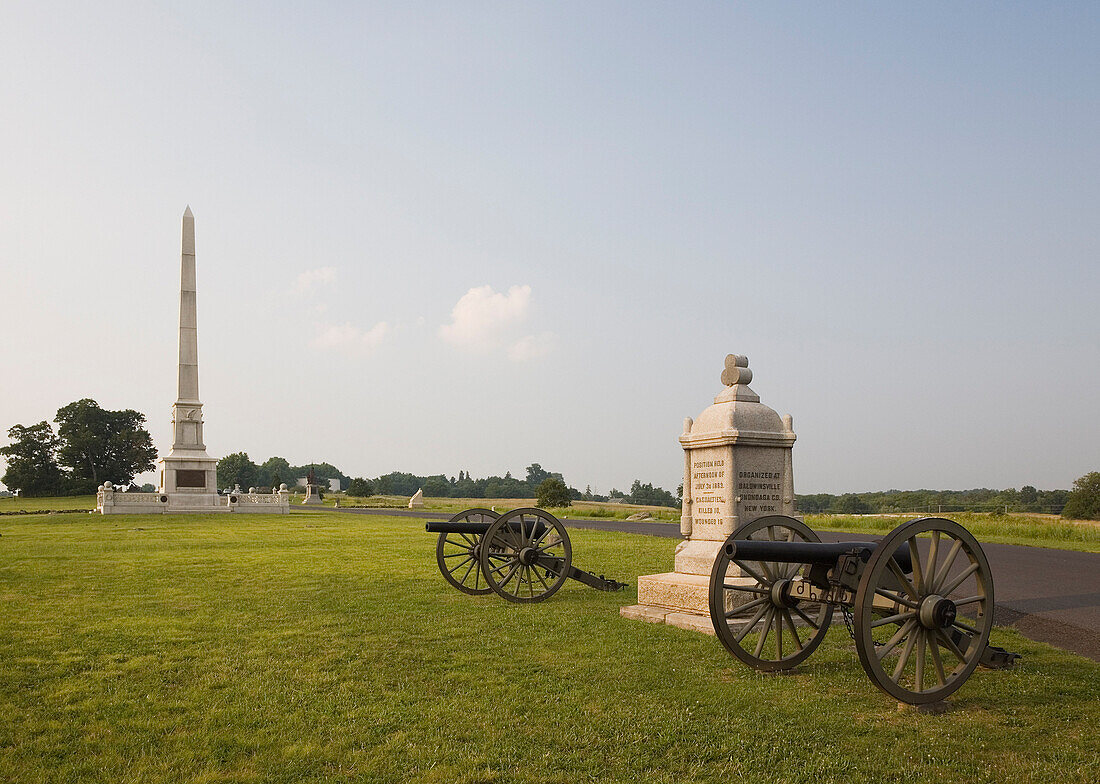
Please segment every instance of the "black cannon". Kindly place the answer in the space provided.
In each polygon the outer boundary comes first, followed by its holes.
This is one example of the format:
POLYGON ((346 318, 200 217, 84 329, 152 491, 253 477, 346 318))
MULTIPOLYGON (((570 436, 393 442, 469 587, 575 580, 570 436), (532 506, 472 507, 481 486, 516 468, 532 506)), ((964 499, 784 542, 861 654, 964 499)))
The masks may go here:
POLYGON ((426 531, 440 534, 436 549, 437 563, 445 579, 458 590, 474 595, 494 592, 512 602, 526 603, 543 601, 555 593, 567 579, 574 579, 598 590, 615 591, 625 588, 626 584, 587 572, 572 565, 571 543, 563 524, 551 514, 536 508, 520 508, 501 515, 491 510, 476 508, 461 512, 445 522, 429 522, 426 531))
POLYGON ((723 544, 712 568, 709 589, 709 609, 716 634, 725 647, 745 664, 762 671, 791 670, 817 648, 830 626, 834 607, 841 609, 864 670, 877 687, 901 702, 918 704, 940 701, 958 689, 979 665, 996 669, 1011 666, 1019 656, 987 644, 993 621, 993 580, 987 560, 975 537, 955 521, 932 517, 913 520, 896 528, 879 543, 859 542, 825 543, 801 521, 784 515, 761 517, 739 527, 723 544))

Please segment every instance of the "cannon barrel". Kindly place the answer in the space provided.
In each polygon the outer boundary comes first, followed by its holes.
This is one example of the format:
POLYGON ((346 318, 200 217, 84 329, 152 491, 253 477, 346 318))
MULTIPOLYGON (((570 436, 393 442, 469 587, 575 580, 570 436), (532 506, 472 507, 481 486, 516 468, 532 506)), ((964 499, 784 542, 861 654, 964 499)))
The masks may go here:
MULTIPOLYGON (((426 531, 430 533, 449 533, 468 534, 480 536, 485 534, 492 524, 491 522, 451 521, 442 521, 438 522, 428 522, 425 527, 426 531)), ((540 522, 534 522, 532 535, 531 524, 522 529, 529 535, 541 537, 548 527, 540 522)), ((508 526, 510 530, 520 532, 522 523, 517 522, 509 522, 508 526)))
MULTIPOLYGON (((860 551, 865 561, 877 546, 875 542, 841 542, 837 543, 769 541, 745 539, 725 543, 725 554, 732 559, 789 563, 797 563, 834 566, 840 557, 855 550, 860 551)), ((894 559, 904 572, 908 573, 913 569, 908 547, 903 545, 894 553, 894 559)))
POLYGON ((442 522, 428 522, 425 527, 426 531, 430 533, 463 533, 479 535, 483 535, 493 523, 487 522, 474 522, 464 521, 456 522, 444 521, 442 522))

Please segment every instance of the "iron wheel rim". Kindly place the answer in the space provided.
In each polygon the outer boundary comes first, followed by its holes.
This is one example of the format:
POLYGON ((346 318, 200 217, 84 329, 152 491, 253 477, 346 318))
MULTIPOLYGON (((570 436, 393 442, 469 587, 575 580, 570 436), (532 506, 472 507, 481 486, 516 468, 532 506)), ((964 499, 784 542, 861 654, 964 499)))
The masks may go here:
POLYGON ((746 665, 761 671, 779 671, 792 669, 811 655, 829 630, 833 608, 826 602, 799 601, 794 607, 783 607, 773 599, 773 586, 780 580, 788 580, 799 574, 805 565, 732 559, 726 553, 725 544, 751 538, 760 540, 820 542, 820 538, 805 523, 786 515, 768 515, 741 525, 725 540, 712 566, 709 589, 709 606, 711 619, 716 635, 726 649, 746 665), (755 581, 755 586, 738 586, 727 583, 727 572, 731 564, 738 566, 744 574, 755 581), (726 611, 726 596, 728 592, 751 594, 746 602, 726 611), (804 642, 797 630, 798 622, 804 622, 807 634, 804 642), (784 634, 792 644, 790 655, 784 655, 784 634), (764 654, 771 651, 775 654, 765 659, 764 654))
POLYGON ((567 579, 571 563, 571 543, 563 524, 551 514, 536 508, 522 508, 508 512, 495 521, 483 537, 480 555, 482 572, 491 589, 506 600, 517 603, 531 603, 544 601, 558 591, 567 579), (524 565, 521 554, 525 549, 538 551, 539 555, 554 560, 552 567, 540 563, 524 565))
MULTIPOLYGON (((480 559, 480 545, 482 537, 476 534, 454 533, 443 533, 438 536, 436 551, 437 564, 445 580, 459 591, 472 595, 489 595, 493 590, 484 579, 480 559)), ((501 516, 492 510, 480 508, 474 508, 455 514, 448 522, 494 522, 501 516)))
POLYGON ((856 647, 862 667, 877 687, 903 703, 922 704, 943 700, 959 689, 975 670, 986 647, 993 623, 994 596, 992 574, 981 546, 970 532, 954 521, 938 518, 920 518, 899 526, 880 542, 868 561, 858 587, 855 602, 856 647), (948 599, 953 608, 949 622, 942 626, 928 618, 928 607, 937 599, 948 599), (907 575, 891 557, 901 546, 907 546, 916 565, 907 575), (918 535, 929 534, 927 551, 922 555, 918 535), (894 602, 892 609, 883 608, 881 601, 894 602), (878 630, 891 625, 893 634, 878 630))

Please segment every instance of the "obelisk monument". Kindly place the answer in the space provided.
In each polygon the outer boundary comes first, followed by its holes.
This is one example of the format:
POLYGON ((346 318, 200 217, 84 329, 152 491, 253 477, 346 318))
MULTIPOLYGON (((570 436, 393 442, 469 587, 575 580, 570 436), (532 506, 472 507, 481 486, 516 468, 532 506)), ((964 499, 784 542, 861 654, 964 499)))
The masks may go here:
POLYGON ((161 460, 160 493, 194 495, 193 501, 196 506, 217 505, 217 460, 208 455, 203 440, 202 404, 199 399, 198 376, 197 309, 194 216, 187 206, 182 221, 181 285, 180 291, 177 399, 172 408, 173 440, 169 454, 161 460), (197 496, 209 496, 209 500, 197 496))
POLYGON ((207 454, 203 438, 203 405, 199 398, 198 380, 197 308, 194 216, 188 206, 182 218, 182 242, 178 353, 177 398, 172 407, 173 438, 169 454, 160 460, 160 488, 157 493, 118 492, 108 480, 97 491, 97 510, 104 514, 195 513, 223 512, 230 513, 266 513, 289 514, 289 493, 285 484, 271 494, 233 492, 219 496, 217 489, 217 460, 207 454))

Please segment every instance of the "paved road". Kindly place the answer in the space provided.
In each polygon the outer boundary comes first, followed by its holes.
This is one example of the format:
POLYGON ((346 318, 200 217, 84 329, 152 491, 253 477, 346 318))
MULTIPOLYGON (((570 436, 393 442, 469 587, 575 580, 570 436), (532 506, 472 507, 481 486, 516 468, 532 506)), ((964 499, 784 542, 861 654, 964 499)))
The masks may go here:
MULTIPOLYGON (((1013 626, 1027 636, 1100 661, 1100 554, 1003 544, 983 544, 995 581, 995 622, 1000 625, 1013 626)), ((631 533, 679 539, 679 524, 614 520, 590 520, 562 518, 567 527, 631 533)), ((406 516, 428 519, 448 519, 452 515, 417 510, 371 509, 339 509, 344 512, 406 516)), ((821 532, 823 541, 841 541, 855 537, 862 542, 879 538, 865 533, 853 534, 821 532)))

